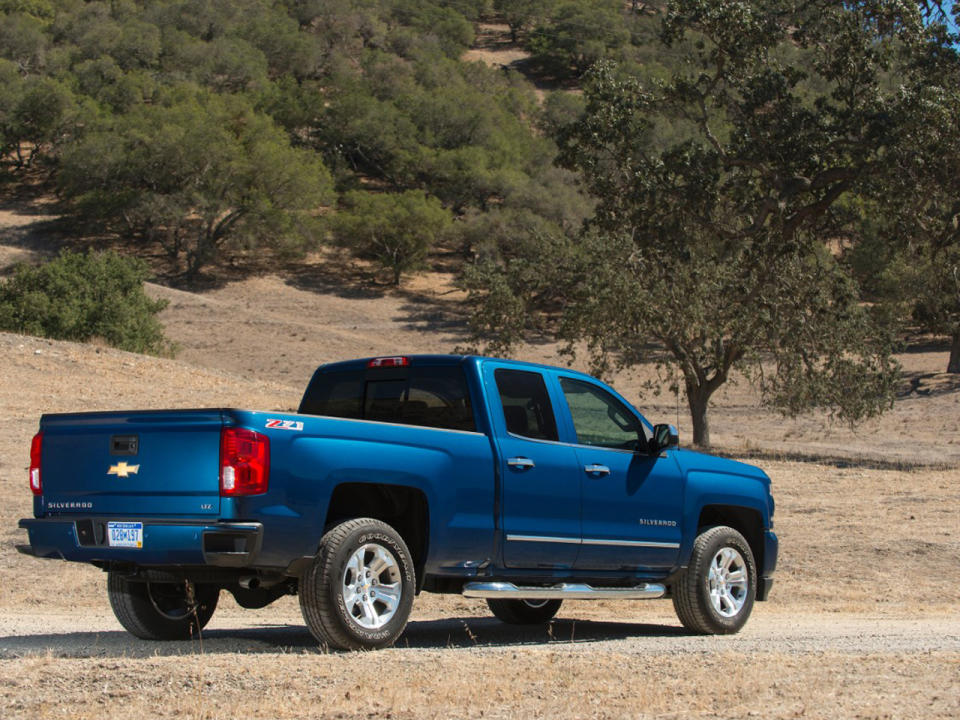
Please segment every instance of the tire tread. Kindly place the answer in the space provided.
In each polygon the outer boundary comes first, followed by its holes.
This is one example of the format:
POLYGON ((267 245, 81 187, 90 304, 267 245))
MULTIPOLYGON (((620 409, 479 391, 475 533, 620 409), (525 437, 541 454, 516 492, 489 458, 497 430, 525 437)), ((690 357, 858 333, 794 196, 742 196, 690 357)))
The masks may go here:
POLYGON ((548 623, 557 614, 563 600, 550 600, 543 606, 539 608, 533 608, 524 604, 522 600, 502 598, 488 598, 487 603, 490 610, 502 622, 515 625, 536 625, 548 623))
POLYGON ((123 628, 136 637, 146 640, 182 640, 191 638, 208 623, 214 612, 217 604, 218 594, 211 593, 209 598, 202 600, 194 615, 187 616, 179 621, 159 616, 146 594, 146 583, 129 582, 123 575, 109 571, 107 584, 109 601, 115 616, 123 628))
MULTIPOLYGON (((737 632, 746 620, 732 628, 717 623, 708 615, 707 608, 700 595, 701 569, 704 562, 709 562, 710 558, 705 557, 707 550, 716 538, 731 533, 741 542, 749 557, 745 557, 749 568, 753 569, 753 573, 749 575, 749 592, 754 593, 756 588, 755 565, 748 543, 738 531, 726 526, 713 526, 702 530, 696 538, 688 566, 679 576, 672 586, 672 598, 675 611, 682 625, 692 632, 700 634, 729 634, 737 632)), ((751 601, 751 607, 747 609, 747 618, 752 607, 751 601)))
MULTIPOLYGON (((309 629, 317 641, 323 646, 348 650, 368 649, 371 645, 364 643, 346 632, 340 620, 332 593, 325 591, 335 583, 340 583, 340 578, 335 576, 334 556, 341 545, 352 532, 363 530, 381 531, 388 536, 396 535, 409 560, 409 553, 403 540, 393 528, 382 521, 370 518, 357 518, 340 523, 326 532, 321 539, 320 548, 316 557, 300 580, 299 589, 301 611, 309 629)), ((392 644, 392 641, 375 645, 381 647, 392 644)))

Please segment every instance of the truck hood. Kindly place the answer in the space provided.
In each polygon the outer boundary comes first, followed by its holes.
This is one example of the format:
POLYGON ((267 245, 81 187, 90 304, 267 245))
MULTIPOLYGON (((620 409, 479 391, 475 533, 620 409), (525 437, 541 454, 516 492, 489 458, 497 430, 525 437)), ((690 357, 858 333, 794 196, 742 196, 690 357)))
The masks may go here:
POLYGON ((686 449, 679 449, 675 454, 678 464, 685 475, 692 471, 708 472, 739 476, 754 479, 769 487, 770 483, 770 478, 764 471, 757 467, 749 464, 733 460, 686 449))

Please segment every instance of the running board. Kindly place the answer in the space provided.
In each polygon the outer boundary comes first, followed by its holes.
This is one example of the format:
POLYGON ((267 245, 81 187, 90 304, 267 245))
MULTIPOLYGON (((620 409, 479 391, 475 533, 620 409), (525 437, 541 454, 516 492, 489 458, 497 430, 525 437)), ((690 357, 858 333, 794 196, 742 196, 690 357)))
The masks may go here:
POLYGON ((653 599, 662 597, 667 589, 661 584, 647 584, 626 588, 595 588, 589 585, 564 583, 552 586, 519 587, 509 582, 472 582, 465 585, 462 593, 465 597, 480 598, 546 599, 653 599))

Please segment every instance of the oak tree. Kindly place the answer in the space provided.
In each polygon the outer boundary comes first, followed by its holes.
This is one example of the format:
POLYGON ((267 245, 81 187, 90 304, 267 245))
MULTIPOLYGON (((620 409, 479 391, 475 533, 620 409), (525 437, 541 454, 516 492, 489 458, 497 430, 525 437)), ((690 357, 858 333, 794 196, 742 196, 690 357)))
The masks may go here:
POLYGON ((236 249, 259 248, 291 253, 319 240, 312 212, 331 199, 331 176, 315 153, 291 147, 287 135, 267 117, 256 113, 243 98, 222 96, 185 85, 168 92, 157 105, 138 105, 125 115, 109 116, 87 131, 81 140, 64 151, 59 176, 61 194, 67 199, 71 215, 103 223, 128 237, 155 240, 165 247, 173 264, 183 262, 189 276, 216 260, 228 245, 236 249))
POLYGON ((682 373, 696 445, 710 445, 708 410, 711 397, 737 369, 755 380, 765 401, 791 415, 812 407, 826 407, 845 420, 857 421, 890 407, 897 374, 889 337, 875 321, 845 263, 842 248, 855 231, 850 204, 886 194, 917 145, 912 130, 937 108, 937 91, 955 80, 928 70, 930 55, 956 56, 956 51, 925 21, 916 3, 888 0, 743 3, 732 0, 691 0, 668 3, 659 36, 664 48, 682 60, 667 78, 648 82, 601 63, 588 76, 585 114, 561 132, 561 162, 580 171, 598 206, 579 242, 553 238, 537 250, 487 270, 487 285, 474 287, 475 294, 498 312, 496 329, 479 310, 477 327, 513 338, 531 316, 556 320, 545 325, 570 342, 586 341, 596 367, 640 363, 658 346, 682 373), (913 102, 912 91, 926 87, 927 104, 913 102))

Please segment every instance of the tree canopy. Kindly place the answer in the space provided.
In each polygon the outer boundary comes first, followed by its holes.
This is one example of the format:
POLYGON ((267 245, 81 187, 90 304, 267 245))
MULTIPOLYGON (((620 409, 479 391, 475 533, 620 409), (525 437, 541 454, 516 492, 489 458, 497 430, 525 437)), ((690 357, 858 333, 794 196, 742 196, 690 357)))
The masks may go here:
POLYGON ((317 224, 309 212, 329 200, 332 188, 329 174, 316 154, 291 147, 284 133, 268 118, 254 111, 241 97, 216 95, 204 90, 180 88, 150 105, 137 105, 124 115, 108 116, 86 128, 81 139, 64 151, 59 176, 61 192, 81 217, 120 228, 140 237, 158 240, 175 262, 182 257, 191 275, 211 261, 224 244, 262 246, 288 251, 308 242, 317 224))
POLYGON ((334 225, 340 243, 355 250, 359 256, 373 259, 391 271, 394 285, 399 285, 402 273, 421 268, 429 249, 451 225, 450 214, 437 199, 426 196, 422 191, 409 190, 402 193, 377 194, 360 192, 349 192, 344 199, 345 208, 337 214, 334 225))

